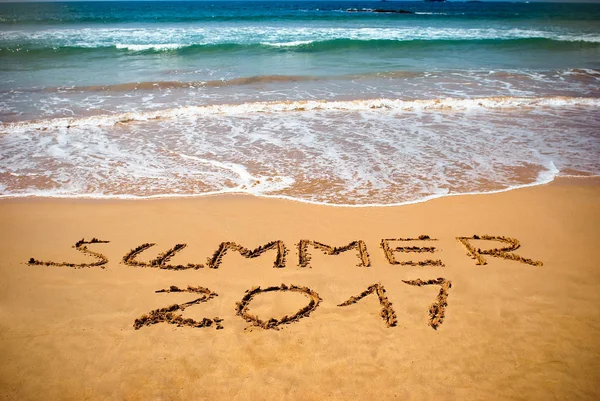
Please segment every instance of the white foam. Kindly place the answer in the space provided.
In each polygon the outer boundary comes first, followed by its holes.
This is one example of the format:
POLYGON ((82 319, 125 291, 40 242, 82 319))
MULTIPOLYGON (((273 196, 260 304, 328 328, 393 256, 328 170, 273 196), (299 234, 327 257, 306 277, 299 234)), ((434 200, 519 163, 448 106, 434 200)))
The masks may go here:
POLYGON ((530 99, 526 102, 515 98, 469 100, 451 99, 401 103, 388 100, 343 102, 334 107, 328 102, 291 102, 227 105, 187 113, 177 109, 178 117, 142 120, 128 124, 85 125, 80 119, 70 126, 29 123, 0 135, 0 170, 4 196, 41 196, 139 199, 241 193, 298 200, 318 204, 355 205, 392 205, 412 203, 457 194, 490 192, 549 182, 559 171, 568 169, 600 174, 599 145, 596 128, 600 119, 597 103, 565 98, 530 99), (36 125, 46 127, 45 131, 34 129, 36 125))
POLYGON ((263 176, 253 176, 243 165, 234 163, 223 163, 217 161, 180 153, 179 156, 184 159, 191 160, 198 162, 231 172, 239 178, 237 186, 224 190, 212 192, 215 193, 245 193, 257 195, 277 191, 283 190, 294 183, 294 179, 290 177, 285 177, 275 176, 271 177, 263 176))
POLYGON ((214 26, 198 27, 185 26, 185 27, 122 28, 98 28, 62 29, 51 28, 32 30, 28 29, 0 31, 0 40, 10 43, 27 43, 46 48, 50 42, 55 47, 66 46, 89 47, 112 47, 118 45, 135 51, 151 49, 171 49, 178 46, 231 44, 290 43, 297 42, 298 44, 339 39, 408 41, 413 40, 461 40, 542 38, 560 41, 599 43, 600 35, 595 31, 586 32, 563 29, 519 28, 506 29, 496 28, 437 27, 398 26, 394 27, 330 27, 316 26, 300 27, 270 26, 218 27, 214 26))
MULTIPOLYGON (((6 187, 0 182, 0 198, 27 198, 34 197, 68 199, 89 199, 106 200, 110 199, 129 200, 141 200, 183 198, 194 198, 224 195, 249 195, 259 197, 284 200, 308 204, 332 207, 354 208, 377 207, 394 207, 418 204, 445 197, 463 196, 484 195, 502 193, 514 190, 548 184, 554 180, 559 173, 552 163, 552 169, 542 171, 536 180, 530 183, 510 186, 497 190, 476 191, 451 193, 447 190, 441 190, 436 193, 416 199, 398 202, 386 203, 370 203, 350 204, 311 200, 306 198, 283 195, 272 195, 268 193, 277 189, 270 187, 262 192, 259 187, 250 189, 243 187, 239 187, 201 193, 145 195, 90 193, 80 193, 52 190, 38 190, 34 192, 4 194, 6 187)), ((293 179, 286 178, 286 185, 293 183, 293 179)), ((594 174, 589 177, 599 177, 600 174, 594 174)), ((564 177, 580 177, 578 176, 564 175, 564 177)))
POLYGON ((306 101, 262 102, 200 106, 186 106, 177 108, 142 112, 134 112, 73 118, 61 118, 0 124, 0 132, 46 129, 50 128, 93 127, 111 126, 116 124, 159 119, 174 119, 184 117, 200 117, 214 115, 241 115, 257 113, 273 113, 319 111, 324 110, 341 111, 394 110, 411 112, 433 110, 462 111, 476 109, 493 109, 577 107, 600 107, 600 98, 570 97, 493 97, 469 99, 450 98, 422 100, 376 99, 341 101, 328 101, 324 100, 306 101))
POLYGON ((260 44, 276 47, 295 47, 297 46, 309 44, 315 42, 312 40, 306 40, 302 41, 295 41, 287 42, 275 43, 263 42, 260 44))
POLYGON ((182 44, 173 43, 163 44, 120 44, 118 43, 114 46, 118 49, 125 49, 133 51, 159 50, 169 50, 176 49, 186 46, 182 44))

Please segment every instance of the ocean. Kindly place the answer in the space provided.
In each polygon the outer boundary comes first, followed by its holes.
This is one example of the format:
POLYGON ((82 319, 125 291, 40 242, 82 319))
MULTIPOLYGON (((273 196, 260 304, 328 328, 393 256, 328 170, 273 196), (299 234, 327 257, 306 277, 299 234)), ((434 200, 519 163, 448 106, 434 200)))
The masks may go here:
POLYGON ((345 206, 396 205, 450 195, 493 192, 549 182, 559 175, 600 175, 600 4, 454 2, 440 3, 412 2, 280 1, 258 2, 96 2, 0 4, 0 197, 131 198, 200 196, 224 193, 241 193, 345 206))

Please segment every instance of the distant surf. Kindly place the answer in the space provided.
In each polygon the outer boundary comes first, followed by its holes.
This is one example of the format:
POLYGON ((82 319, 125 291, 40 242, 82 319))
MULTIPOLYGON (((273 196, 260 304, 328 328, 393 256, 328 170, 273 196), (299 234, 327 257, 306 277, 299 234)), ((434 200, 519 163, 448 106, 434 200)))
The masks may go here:
POLYGON ((423 29, 405 28, 323 28, 293 30, 288 28, 274 26, 270 27, 226 29, 218 28, 189 28, 184 30, 176 28, 120 28, 82 29, 73 34, 72 30, 47 29, 33 34, 27 31, 0 31, 0 55, 18 55, 69 54, 116 51, 147 52, 173 52, 183 55, 210 52, 269 51, 290 51, 317 52, 379 48, 406 50, 426 46, 432 50, 452 46, 458 48, 468 46, 498 46, 527 49, 540 46, 549 50, 567 50, 585 46, 593 48, 600 46, 600 35, 596 33, 581 33, 528 29, 514 29, 506 30, 486 28, 427 28, 423 29))

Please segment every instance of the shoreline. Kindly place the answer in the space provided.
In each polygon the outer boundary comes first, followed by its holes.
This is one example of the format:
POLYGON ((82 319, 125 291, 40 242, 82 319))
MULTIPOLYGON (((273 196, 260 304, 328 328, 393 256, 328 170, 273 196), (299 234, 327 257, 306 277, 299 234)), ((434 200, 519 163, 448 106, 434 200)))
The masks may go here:
POLYGON ((503 189, 484 192, 455 193, 436 195, 431 195, 422 199, 389 204, 337 204, 305 200, 283 195, 270 195, 236 191, 199 194, 183 194, 157 195, 138 197, 130 195, 120 196, 71 196, 5 195, 0 195, 0 203, 5 202, 33 201, 40 202, 48 201, 69 202, 75 201, 108 203, 113 202, 164 201, 215 199, 233 197, 262 199, 287 201, 287 202, 317 206, 357 209, 364 208, 392 208, 427 203, 439 199, 467 196, 493 195, 546 185, 572 185, 577 181, 588 181, 587 185, 596 185, 592 182, 600 179, 600 175, 591 174, 587 175, 556 175, 551 179, 538 182, 517 185, 503 189))
MULTIPOLYGON (((388 206, 416 203, 429 199, 457 194, 492 193, 547 182, 562 171, 567 174, 598 173, 600 168, 595 161, 596 140, 591 128, 597 118, 590 108, 551 107, 547 109, 549 121, 540 119, 541 108, 528 109, 515 98, 494 98, 500 109, 488 113, 477 99, 454 100, 471 104, 476 110, 449 110, 446 100, 420 112, 396 113, 382 100, 374 111, 365 105, 365 113, 276 112, 272 113, 249 112, 240 116, 218 115, 205 121, 201 118, 161 119, 137 123, 119 122, 119 116, 105 128, 87 129, 64 119, 58 128, 41 122, 40 127, 26 126, 22 135, 10 128, 3 137, 5 161, 2 191, 4 196, 18 197, 32 195, 64 198, 175 198, 208 196, 225 193, 249 193, 268 198, 282 198, 317 204, 344 204, 351 207, 388 206), (501 109, 506 102, 518 107, 515 113, 501 109)), ((280 103, 293 108, 293 103, 280 103)))

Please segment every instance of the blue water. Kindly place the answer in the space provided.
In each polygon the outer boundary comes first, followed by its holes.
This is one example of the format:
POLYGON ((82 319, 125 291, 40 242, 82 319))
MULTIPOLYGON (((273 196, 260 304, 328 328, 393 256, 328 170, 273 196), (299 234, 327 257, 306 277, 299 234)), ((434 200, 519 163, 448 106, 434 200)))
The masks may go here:
POLYGON ((97 2, 0 4, 0 107, 1 133, 0 189, 5 196, 39 195, 56 196, 131 196, 198 195, 219 192, 246 192, 337 204, 391 204, 454 193, 491 191, 546 181, 559 173, 600 174, 598 130, 600 95, 600 5, 551 3, 293 2, 97 2), (392 103, 382 108, 371 100, 381 98, 392 103), (374 12, 381 9, 408 13, 374 12))
MULTIPOLYGON (((287 100, 322 98, 352 98, 359 96, 422 98, 448 96, 541 95, 572 95, 595 96, 599 89, 595 79, 584 70, 600 70, 600 4, 506 3, 342 2, 75 2, 71 3, 30 3, 0 4, 0 91, 7 93, 0 117, 6 121, 65 115, 61 110, 48 106, 50 95, 11 96, 11 90, 58 92, 65 89, 86 91, 113 90, 121 94, 141 83, 156 89, 190 85, 204 87, 204 101, 194 92, 189 104, 250 100, 282 100, 245 86, 242 96, 208 89, 223 81, 230 84, 260 82, 271 90, 284 90, 287 100), (377 9, 410 11, 414 14, 368 12, 377 9), (390 78, 415 78, 404 83, 388 82, 390 78), (356 80, 370 81, 357 88, 356 80), (458 81, 455 74, 463 74, 458 81)), ((94 104, 82 103, 81 108, 94 109, 94 104)), ((107 109, 115 112, 118 105, 110 104, 107 109)))

